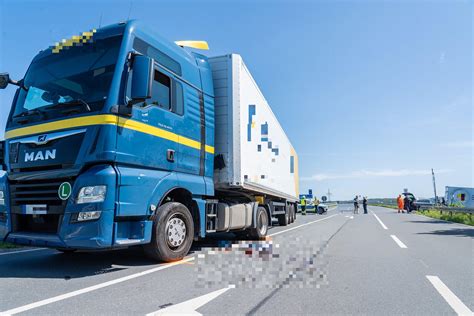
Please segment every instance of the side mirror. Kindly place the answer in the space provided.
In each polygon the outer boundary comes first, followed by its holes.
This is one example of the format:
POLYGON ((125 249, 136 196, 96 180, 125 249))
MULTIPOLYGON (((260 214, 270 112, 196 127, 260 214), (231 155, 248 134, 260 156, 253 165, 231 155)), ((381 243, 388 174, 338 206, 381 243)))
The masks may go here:
POLYGON ((10 78, 8 73, 0 73, 0 89, 5 89, 8 85, 10 82, 10 78))
POLYGON ((153 75, 154 63, 153 59, 146 56, 140 55, 135 55, 133 63, 133 74, 131 86, 131 94, 132 104, 144 101, 145 100, 151 98, 152 85, 153 79, 153 75))

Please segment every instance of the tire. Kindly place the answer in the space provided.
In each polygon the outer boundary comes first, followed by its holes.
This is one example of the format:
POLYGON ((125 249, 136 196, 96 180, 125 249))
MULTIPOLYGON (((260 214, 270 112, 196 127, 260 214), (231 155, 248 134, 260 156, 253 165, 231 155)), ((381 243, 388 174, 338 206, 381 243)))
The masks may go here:
POLYGON ((71 254, 77 251, 77 249, 69 248, 56 248, 56 250, 63 253, 64 254, 71 254))
POLYGON ((278 222, 280 226, 287 226, 289 222, 289 215, 287 211, 285 214, 282 214, 277 216, 278 222))
POLYGON ((160 206, 156 212, 152 217, 153 223, 151 244, 144 245, 144 249, 147 256, 155 260, 165 262, 169 262, 181 260, 186 256, 190 249, 194 238, 194 223, 190 212, 186 206, 180 203, 175 202, 171 202, 160 206))
POLYGON ((256 227, 251 228, 249 233, 249 237, 253 239, 261 240, 265 238, 268 231, 269 223, 269 217, 267 212, 265 208, 261 206, 259 206, 257 210, 256 219, 256 227))

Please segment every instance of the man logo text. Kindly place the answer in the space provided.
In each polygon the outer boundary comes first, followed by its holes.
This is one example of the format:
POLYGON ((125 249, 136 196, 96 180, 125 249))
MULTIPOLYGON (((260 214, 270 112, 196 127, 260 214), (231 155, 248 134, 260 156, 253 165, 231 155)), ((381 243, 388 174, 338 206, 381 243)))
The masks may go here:
POLYGON ((30 162, 34 161, 43 160, 55 159, 56 157, 56 149, 52 149, 52 150, 41 151, 35 152, 25 153, 25 162, 30 162))

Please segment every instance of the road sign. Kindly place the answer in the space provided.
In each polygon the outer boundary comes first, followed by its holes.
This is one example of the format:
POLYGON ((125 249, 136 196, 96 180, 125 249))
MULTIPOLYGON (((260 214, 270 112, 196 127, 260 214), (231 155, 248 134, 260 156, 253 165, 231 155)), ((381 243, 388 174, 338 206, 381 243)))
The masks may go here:
POLYGON ((326 202, 327 201, 327 197, 326 196, 322 196, 322 198, 321 198, 323 202, 326 202))
POLYGON ((72 188, 71 189, 71 184, 68 182, 63 182, 59 187, 58 191, 58 195, 61 200, 67 200, 71 194, 72 188))

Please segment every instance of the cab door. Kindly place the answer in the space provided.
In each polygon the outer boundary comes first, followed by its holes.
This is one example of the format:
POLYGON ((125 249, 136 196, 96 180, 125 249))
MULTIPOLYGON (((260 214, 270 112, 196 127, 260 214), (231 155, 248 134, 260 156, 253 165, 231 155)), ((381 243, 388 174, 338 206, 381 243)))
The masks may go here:
POLYGON ((171 75, 164 70, 155 65, 153 77, 151 98, 139 103, 133 105, 131 118, 121 118, 118 125, 117 148, 117 161, 141 166, 148 168, 164 170, 172 172, 177 170, 178 131, 182 118, 171 111, 173 99, 173 80, 171 75))

